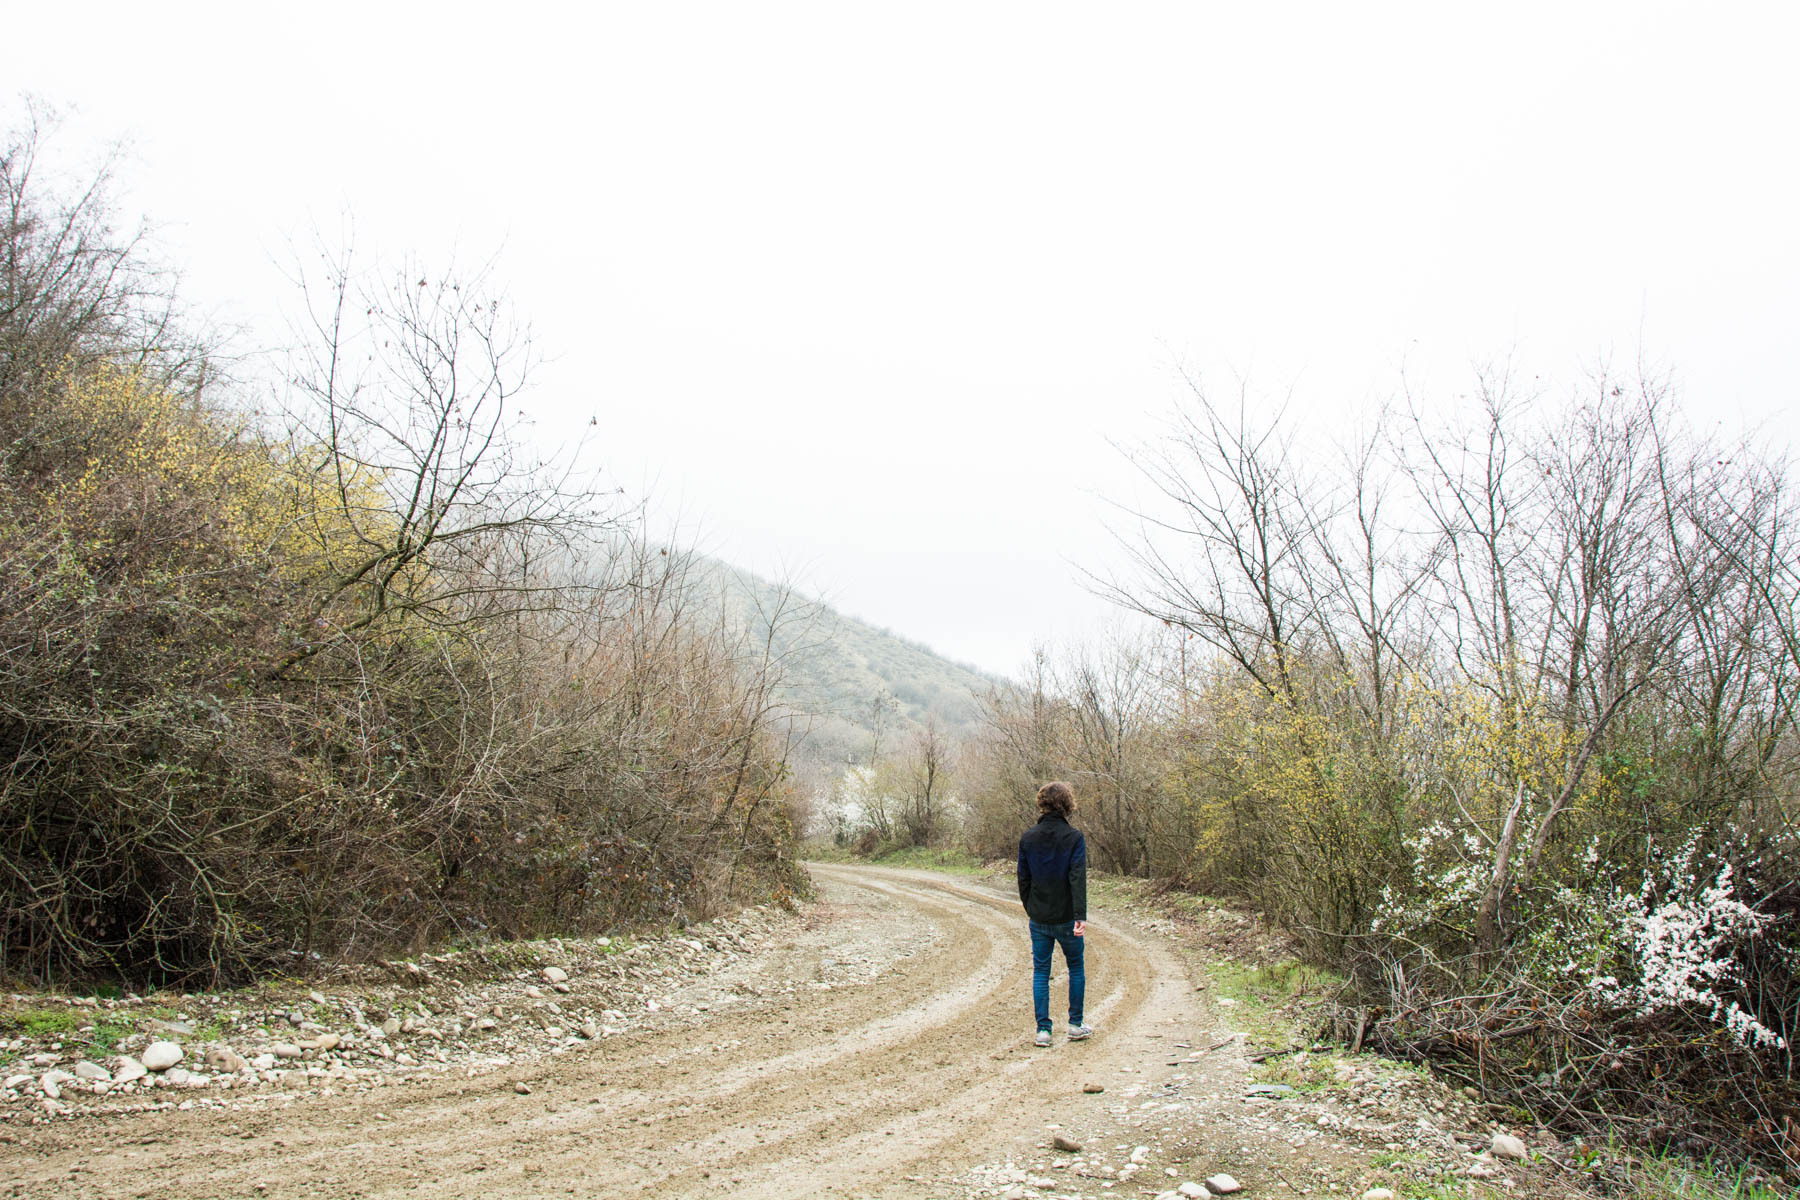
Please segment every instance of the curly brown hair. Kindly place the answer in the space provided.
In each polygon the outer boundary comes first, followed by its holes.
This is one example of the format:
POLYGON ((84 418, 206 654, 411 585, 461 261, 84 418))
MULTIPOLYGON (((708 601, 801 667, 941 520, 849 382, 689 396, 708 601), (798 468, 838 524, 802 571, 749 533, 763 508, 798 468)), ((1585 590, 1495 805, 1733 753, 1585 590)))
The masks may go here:
POLYGON ((1041 812, 1052 813, 1066 818, 1076 809, 1076 802, 1071 784, 1060 781, 1052 781, 1042 785, 1036 795, 1037 806, 1041 812))

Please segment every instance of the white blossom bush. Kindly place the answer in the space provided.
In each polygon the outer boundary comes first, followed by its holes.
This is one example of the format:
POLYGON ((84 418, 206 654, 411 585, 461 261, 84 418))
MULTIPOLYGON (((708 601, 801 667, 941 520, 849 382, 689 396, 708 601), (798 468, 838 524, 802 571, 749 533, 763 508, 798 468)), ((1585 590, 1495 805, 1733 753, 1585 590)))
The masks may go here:
POLYGON ((1438 940, 1432 930, 1463 924, 1481 894, 1480 855, 1483 847, 1471 834, 1458 832, 1442 822, 1424 826, 1402 840, 1413 861, 1409 879, 1402 884, 1390 883, 1384 887, 1369 926, 1369 932, 1421 944, 1438 940))
MULTIPOLYGON (((1692 842, 1659 867, 1646 871, 1637 887, 1615 885, 1602 870, 1597 842, 1584 851, 1570 856, 1565 882, 1520 899, 1512 915, 1522 928, 1507 966, 1516 976, 1556 993, 1580 988, 1605 1008, 1626 1008, 1642 1019, 1680 1013, 1717 1025, 1745 1050, 1787 1050, 1788 1040, 1743 1006, 1743 952, 1767 932, 1773 920, 1740 900, 1732 866, 1711 856, 1704 862, 1692 842)), ((1487 847, 1473 835, 1440 823, 1422 828, 1405 841, 1414 865, 1410 881, 1386 887, 1368 932, 1450 957, 1459 950, 1456 933, 1468 928, 1492 863, 1485 861, 1487 847)))
POLYGON ((1736 1042, 1747 1049, 1787 1049, 1787 1040, 1744 1008, 1733 994, 1742 984, 1741 950, 1766 932, 1773 918, 1747 907, 1735 894, 1733 869, 1729 863, 1719 865, 1708 883, 1695 867, 1691 848, 1673 863, 1666 892, 1649 876, 1635 895, 1616 896, 1608 908, 1621 918, 1618 928, 1625 975, 1596 974, 1587 986, 1603 1002, 1629 1007, 1645 1018, 1676 1012, 1698 1015, 1723 1027, 1736 1042))

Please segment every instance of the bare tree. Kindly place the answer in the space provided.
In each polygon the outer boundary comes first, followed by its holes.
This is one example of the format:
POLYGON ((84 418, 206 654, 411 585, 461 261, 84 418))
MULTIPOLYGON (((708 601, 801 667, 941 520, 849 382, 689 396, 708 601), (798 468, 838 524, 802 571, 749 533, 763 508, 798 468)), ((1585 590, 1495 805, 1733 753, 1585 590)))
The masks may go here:
POLYGON ((869 715, 870 743, 868 766, 871 771, 880 766, 883 743, 887 738, 899 709, 899 700, 883 687, 869 701, 869 715))
POLYGON ((182 322, 176 274, 151 257, 147 229, 121 230, 115 226, 117 149, 76 180, 59 178, 47 150, 60 119, 47 105, 27 100, 22 128, 12 131, 0 151, 0 405, 13 410, 59 374, 103 363, 146 373, 149 386, 195 391, 203 378, 210 348, 182 322))
POLYGON ((308 324, 292 377, 290 453, 311 474, 312 486, 296 503, 295 525, 322 557, 324 582, 290 641, 263 668, 267 677, 281 678, 332 641, 408 621, 450 628, 472 616, 553 608, 582 583, 581 564, 596 539, 622 528, 617 492, 578 472, 576 453, 558 462, 539 457, 516 437, 517 400, 533 364, 529 333, 513 319, 508 303, 490 290, 488 270, 434 276, 414 263, 381 274, 358 270, 348 254, 326 256, 322 279, 298 275, 308 324))
POLYGON ((1079 782, 1085 818, 1101 863, 1126 874, 1137 874, 1152 861, 1152 847, 1160 838, 1166 818, 1159 801, 1160 727, 1166 716, 1155 666, 1146 643, 1118 637, 1098 647, 1088 647, 1072 655, 1061 689, 1069 701, 1070 733, 1064 748, 1068 767, 1079 782))
POLYGON ((1140 451, 1133 459, 1166 504, 1167 512, 1134 512, 1140 535, 1121 540, 1138 574, 1132 581, 1093 579, 1097 591, 1120 605, 1192 633, 1224 655, 1271 694, 1295 702, 1294 653, 1316 620, 1314 587, 1308 579, 1309 526, 1320 519, 1319 506, 1292 469, 1279 414, 1262 426, 1251 423, 1248 392, 1240 393, 1236 414, 1226 414, 1210 401, 1196 381, 1189 381, 1194 403, 1181 408, 1162 444, 1140 451))
POLYGON ((1498 707, 1503 740, 1528 737, 1533 713, 1547 714, 1563 734, 1554 774, 1501 766, 1488 795, 1502 808, 1469 814, 1474 832, 1491 846, 1490 866, 1475 917, 1476 944, 1488 961, 1504 942, 1503 902, 1535 876, 1563 818, 1586 784, 1588 767, 1622 712, 1662 672, 1693 607, 1710 605, 1717 573, 1665 518, 1669 499, 1661 489, 1667 477, 1654 436, 1659 396, 1650 390, 1634 397, 1601 378, 1597 397, 1533 438, 1522 438, 1517 413, 1523 408, 1499 377, 1482 380, 1482 427, 1475 438, 1447 442, 1421 430, 1414 443, 1423 461, 1410 472, 1438 536, 1431 600, 1437 623, 1435 644, 1446 649, 1461 681, 1491 694, 1498 707))

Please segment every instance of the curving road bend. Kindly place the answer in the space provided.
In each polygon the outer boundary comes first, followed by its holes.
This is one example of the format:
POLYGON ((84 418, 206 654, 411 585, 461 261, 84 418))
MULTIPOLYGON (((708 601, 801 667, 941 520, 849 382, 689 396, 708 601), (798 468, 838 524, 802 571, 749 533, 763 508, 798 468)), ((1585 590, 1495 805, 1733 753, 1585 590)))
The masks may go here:
MULTIPOLYGON (((1057 1042, 1048 1052, 1031 1047, 1028 943, 1016 897, 933 873, 814 864, 820 899, 809 928, 789 946, 732 969, 747 1000, 681 1029, 648 1030, 604 1040, 588 1051, 522 1063, 487 1074, 305 1102, 277 1111, 164 1113, 52 1127, 1 1149, 0 1194, 170 1198, 225 1196, 320 1197, 963 1196, 961 1180, 974 1164, 1026 1157, 1047 1139, 1046 1125, 1096 1132, 1109 1121, 1106 1095, 1084 1095, 1083 1085, 1146 1070, 1147 1048, 1210 1029, 1181 961, 1163 939, 1105 911, 1095 912, 1088 939, 1088 1020, 1100 1030, 1091 1042, 1057 1042), (856 965, 855 981, 783 992, 770 983, 821 979, 846 962, 856 965)), ((1052 1002, 1057 1012, 1064 984, 1059 956, 1052 1002)))

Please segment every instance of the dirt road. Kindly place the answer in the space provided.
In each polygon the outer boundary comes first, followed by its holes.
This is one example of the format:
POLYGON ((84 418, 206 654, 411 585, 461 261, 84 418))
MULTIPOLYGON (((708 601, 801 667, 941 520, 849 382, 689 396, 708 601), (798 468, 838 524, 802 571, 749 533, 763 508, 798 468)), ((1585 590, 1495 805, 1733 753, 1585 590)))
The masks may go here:
MULTIPOLYGON (((1058 1037, 1049 1051, 1031 1047, 1028 947, 1016 899, 991 888, 930 873, 816 865, 821 900, 791 945, 729 968, 738 978, 708 979, 743 998, 683 1025, 604 1039, 588 1049, 468 1077, 430 1080, 267 1110, 169 1112, 30 1127, 0 1150, 0 1176, 16 1195, 80 1197, 524 1196, 939 1197, 997 1194, 1009 1180, 1060 1195, 1150 1195, 1180 1179, 1207 1171, 1201 1156, 1238 1153, 1238 1173, 1254 1178, 1261 1153, 1206 1144, 1205 1122, 1170 1125, 1181 1094, 1243 1088, 1242 1051, 1197 994, 1181 958, 1164 937, 1113 913, 1096 912, 1088 941, 1090 1021, 1100 1032, 1084 1044, 1058 1037), (1055 1153, 1044 1148, 1057 1131, 1089 1145, 1078 1169, 1039 1179, 1055 1153), (1117 1175, 1152 1132, 1163 1135, 1150 1161, 1117 1175)), ((1052 1011, 1060 1007, 1063 979, 1059 960, 1052 1011)))

